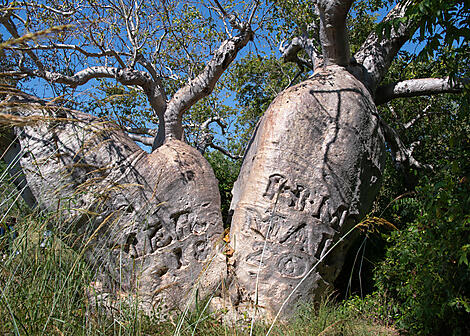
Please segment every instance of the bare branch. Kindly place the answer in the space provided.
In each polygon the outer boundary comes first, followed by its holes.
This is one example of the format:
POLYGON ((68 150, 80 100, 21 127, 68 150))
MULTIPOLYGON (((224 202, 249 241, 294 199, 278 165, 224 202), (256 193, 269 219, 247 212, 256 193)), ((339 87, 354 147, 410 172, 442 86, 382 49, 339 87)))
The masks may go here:
POLYGON ((84 69, 70 76, 55 72, 35 70, 25 68, 21 70, 31 76, 41 77, 51 82, 56 83, 65 84, 71 87, 76 87, 85 84, 91 79, 104 78, 114 78, 123 84, 128 85, 137 85, 143 87, 148 85, 152 81, 147 73, 129 69, 122 69, 113 67, 99 66, 84 69))
POLYGON ((182 139, 182 124, 181 122, 183 113, 191 107, 195 103, 202 98, 210 94, 219 78, 235 58, 240 50, 252 39, 253 33, 249 27, 239 33, 239 34, 224 41, 203 70, 196 78, 192 79, 183 87, 178 90, 170 101, 167 109, 165 113, 165 138, 171 138, 182 139))
POLYGON ((413 143, 408 149, 404 143, 403 143, 398 134, 395 130, 382 120, 380 120, 380 124, 384 134, 386 142, 389 144, 391 151, 392 158, 398 168, 432 169, 432 166, 428 164, 422 164, 416 160, 413 156, 413 150, 415 146, 420 143, 413 143))
POLYGON ((69 16, 75 14, 77 10, 75 8, 69 11, 65 11, 55 8, 42 4, 32 2, 27 4, 30 6, 45 9, 56 14, 62 15, 65 16, 69 16))
MULTIPOLYGON (((245 28, 240 22, 236 15, 231 13, 230 14, 225 11, 225 10, 221 5, 218 0, 214 0, 215 3, 222 14, 223 17, 228 19, 232 27, 236 29, 241 30, 245 29, 245 28)), ((252 8, 254 9, 250 15, 250 17, 255 14, 254 13, 257 7, 252 8)), ((250 23, 249 21, 248 24, 250 23)))
POLYGON ((320 16, 320 40, 323 52, 324 65, 334 64, 342 66, 348 65, 350 61, 350 51, 348 39, 348 31, 346 25, 346 21, 347 15, 354 0, 317 0, 317 4, 320 16))
POLYGON ((225 129, 227 126, 226 122, 222 118, 218 116, 214 116, 209 118, 200 124, 185 124, 184 127, 187 128, 195 128, 201 130, 196 140, 195 148, 202 154, 206 153, 207 148, 213 143, 213 139, 214 137, 209 128, 210 124, 216 122, 221 128, 223 134, 225 133, 225 129))
MULTIPOLYGON (((20 38, 20 34, 19 34, 16 26, 9 16, 7 15, 0 15, 0 22, 15 39, 19 39, 20 38)), ((44 67, 42 63, 34 52, 30 50, 31 51, 26 51, 27 55, 31 58, 36 65, 40 71, 43 71, 44 67)), ((24 43, 22 43, 21 46, 28 46, 24 43)))
POLYGON ((403 125, 404 129, 408 129, 412 127, 415 123, 428 114, 429 113, 427 113, 432 106, 432 103, 429 103, 423 110, 422 112, 417 114, 413 119, 403 125))
POLYGON ((448 93, 461 93, 466 84, 470 83, 470 79, 461 79, 453 82, 447 78, 424 78, 422 79, 415 79, 407 80, 386 85, 378 88, 376 92, 376 97, 375 101, 377 105, 383 104, 393 99, 397 98, 410 97, 448 93))
MULTIPOLYGON (((416 28, 417 24, 409 21, 399 23, 396 28, 391 29, 390 36, 383 34, 380 37, 376 32, 372 32, 354 56, 357 63, 363 66, 364 73, 361 74, 361 79, 366 86, 373 92, 378 84, 379 84, 388 70, 394 58, 403 45, 413 34, 416 28)), ((397 5, 388 13, 382 21, 382 24, 404 16, 406 11, 413 2, 408 0, 406 1, 399 1, 397 5)))
POLYGON ((217 145, 212 142, 211 142, 209 146, 214 149, 215 149, 219 151, 223 154, 227 156, 232 159, 236 160, 240 160, 244 157, 243 156, 230 153, 230 152, 222 147, 217 145))
POLYGON ((317 63, 318 65, 317 58, 318 56, 315 50, 313 43, 313 39, 309 39, 301 37, 296 37, 291 40, 287 46, 284 46, 284 41, 280 43, 279 49, 281 56, 285 62, 293 62, 297 64, 302 71, 304 67, 309 69, 314 70, 317 63), (302 49, 306 50, 306 51, 310 58, 310 62, 297 55, 302 49))
POLYGON ((41 50, 56 50, 60 49, 73 50, 77 51, 87 57, 93 57, 98 58, 108 56, 117 56, 115 55, 131 56, 131 54, 123 52, 117 52, 113 50, 109 49, 103 49, 101 53, 87 51, 81 47, 76 45, 62 44, 57 44, 53 43, 49 45, 22 46, 18 47, 14 46, 4 48, 6 49, 22 51, 41 50))
POLYGON ((146 127, 133 128, 127 127, 129 128, 125 128, 125 130, 126 132, 138 135, 145 135, 154 137, 157 133, 157 129, 145 128, 146 127))
MULTIPOLYGON (((120 68, 101 66, 97 66, 82 70, 70 76, 55 72, 28 69, 24 68, 19 72, 9 73, 14 75, 24 74, 45 79, 50 82, 64 84, 74 88, 78 86, 86 84, 90 79, 107 78, 112 78, 124 85, 132 85, 141 87, 146 95, 151 106, 160 120, 160 125, 164 126, 164 112, 166 108, 166 99, 164 95, 163 89, 159 83, 153 80, 147 72, 124 68, 120 68)), ((162 128, 161 132, 165 131, 162 128)))
POLYGON ((214 122, 216 122, 220 127, 222 131, 222 135, 223 134, 225 133, 225 129, 227 126, 227 125, 223 118, 222 118, 218 116, 214 116, 214 117, 209 118, 205 121, 202 123, 200 127, 203 129, 205 129, 209 130, 209 125, 214 122))
POLYGON ((143 135, 139 135, 130 133, 126 134, 133 140, 141 143, 148 146, 152 146, 154 139, 153 137, 147 137, 143 135))
POLYGON ((250 14, 248 19, 247 22, 248 25, 251 25, 252 22, 255 14, 257 10, 260 3, 259 0, 255 0, 252 6, 250 14))

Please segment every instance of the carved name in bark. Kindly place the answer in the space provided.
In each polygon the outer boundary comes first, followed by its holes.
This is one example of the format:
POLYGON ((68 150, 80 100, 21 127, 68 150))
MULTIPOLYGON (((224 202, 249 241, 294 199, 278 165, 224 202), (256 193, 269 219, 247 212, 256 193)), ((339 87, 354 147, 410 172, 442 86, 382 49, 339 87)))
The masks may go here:
MULTIPOLYGON (((384 157, 383 137, 380 130, 373 100, 365 87, 343 68, 335 66, 314 75, 311 79, 289 89, 278 96, 264 115, 245 157, 239 178, 234 188, 233 215, 231 238, 236 262, 234 270, 239 288, 232 289, 232 293, 243 293, 241 299, 254 302, 257 295, 259 305, 275 313, 298 282, 323 255, 368 209, 378 188, 384 157), (258 294, 255 293, 258 269, 258 294)), ((323 294, 326 287, 332 284, 341 267, 347 246, 343 246, 335 250, 324 265, 310 275, 297 292, 291 304, 318 298, 323 294)))
POLYGON ((99 270, 98 274, 111 292, 117 290, 138 294, 142 309, 150 311, 158 307, 165 311, 172 308, 184 306, 193 286, 201 286, 201 293, 211 292, 220 282, 220 276, 224 275, 225 263, 214 256, 223 231, 217 182, 210 166, 197 150, 177 140, 169 141, 151 154, 146 153, 113 124, 79 112, 42 106, 36 101, 27 101, 28 106, 17 105, 3 112, 28 117, 43 116, 44 120, 28 126, 14 129, 18 140, 19 160, 28 184, 40 207, 48 212, 57 212, 60 219, 56 221, 54 231, 63 236, 78 250, 83 252, 87 260, 99 270), (203 266, 211 262, 211 275, 203 274, 203 266))

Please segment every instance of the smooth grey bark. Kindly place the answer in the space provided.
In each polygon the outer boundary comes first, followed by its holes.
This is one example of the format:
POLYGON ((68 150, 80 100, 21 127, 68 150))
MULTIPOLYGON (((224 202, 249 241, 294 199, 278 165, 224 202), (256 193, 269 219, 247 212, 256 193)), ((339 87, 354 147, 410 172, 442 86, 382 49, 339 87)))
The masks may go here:
MULTIPOLYGON (((272 317, 282 307, 286 308, 282 315, 288 314, 300 302, 319 299, 332 284, 341 268, 351 240, 342 243, 334 249, 325 261, 310 272, 320 259, 367 213, 379 188, 385 156, 384 134, 394 149, 394 157, 402 163, 421 168, 427 168, 412 157, 412 149, 405 147, 396 133, 379 119, 373 95, 399 49, 412 33, 414 28, 410 23, 399 25, 388 37, 371 34, 352 61, 349 57, 349 50, 345 20, 352 1, 327 0, 317 2, 320 13, 320 35, 324 61, 324 70, 317 69, 311 78, 281 93, 272 103, 257 126, 244 158, 240 174, 234 187, 231 207, 233 215, 230 237, 234 252, 229 269, 232 281, 229 293, 232 301, 241 306, 248 304, 272 317), (291 298, 290 293, 300 282, 301 284, 291 298)), ((410 2, 405 2, 396 6, 384 20, 403 15, 410 2)), ((294 45, 285 51, 295 63, 298 48, 294 45)), ((430 93, 430 87, 422 83, 413 95, 430 93)), ((402 95, 399 84, 390 94, 402 95)), ((435 92, 450 90, 437 80, 441 86, 435 92)))
MULTIPOLYGON (((231 207, 234 211, 231 229, 231 245, 234 250, 232 274, 231 300, 235 302, 255 304, 268 315, 275 314, 296 285, 328 250, 335 243, 365 215, 378 190, 385 154, 383 137, 374 103, 366 87, 342 67, 333 65, 317 72, 312 78, 284 91, 273 102, 263 116, 244 159, 240 174, 233 191, 234 196, 231 207)), ((293 311, 297 303, 319 299, 332 284, 341 269, 348 245, 347 241, 336 249, 303 283, 286 307, 286 314, 293 311)))
MULTIPOLYGON (((408 21, 399 23, 395 28, 391 29, 389 37, 384 34, 380 35, 372 31, 366 40, 355 54, 354 59, 362 68, 357 70, 356 76, 368 87, 371 92, 374 92, 388 70, 393 60, 405 42, 410 39, 417 27, 417 22, 412 22, 408 21)), ((413 4, 411 0, 398 1, 394 8, 388 13, 382 21, 382 23, 387 23, 394 19, 404 17, 406 10, 413 4)))
POLYGON ((470 82, 470 79, 455 79, 452 81, 448 78, 422 78, 420 79, 416 79, 406 80, 382 86, 377 88, 375 101, 377 105, 383 104, 397 98, 416 97, 416 96, 431 95, 446 93, 462 93, 464 86, 470 82))
MULTIPOLYGON (((29 117, 38 115, 48 117, 42 123, 15 128, 21 155, 20 165, 32 194, 41 208, 51 211, 63 208, 57 230, 76 238, 75 245, 98 270, 104 284, 139 295, 144 309, 149 311, 166 302, 165 310, 185 305, 191 288, 202 281, 201 293, 214 293, 223 279, 230 280, 228 288, 232 303, 241 307, 246 303, 255 305, 269 315, 276 313, 290 292, 328 250, 365 215, 378 189, 384 160, 384 135, 396 140, 398 154, 406 161, 412 153, 399 142, 396 134, 378 120, 375 102, 403 94, 398 84, 384 91, 376 89, 399 49, 413 31, 411 25, 405 24, 392 31, 390 38, 372 33, 351 62, 345 19, 353 0, 319 0, 320 24, 320 41, 323 51, 324 67, 316 70, 313 77, 281 93, 270 106, 258 125, 244 159, 240 175, 235 185, 232 206, 234 212, 230 237, 234 255, 227 261, 217 253, 222 230, 217 182, 208 163, 198 151, 182 143, 182 114, 199 99, 209 94, 222 73, 254 35, 248 25, 241 25, 234 16, 224 13, 239 30, 239 34, 223 42, 203 71, 183 86, 168 103, 150 63, 135 58, 148 72, 124 68, 90 68, 71 76, 49 73, 40 67, 31 74, 73 86, 94 78, 115 78, 124 84, 142 86, 161 120, 152 154, 146 154, 126 135, 114 125, 75 111, 46 107, 27 97, 13 108, 2 108, 3 112, 29 117)), ((299 302, 320 298, 340 271, 349 242, 345 241, 314 270, 288 303, 289 311, 299 302)), ((394 8, 384 20, 403 15, 409 1, 394 8)), ((297 47, 293 44, 288 54, 296 61, 297 47)), ((21 46, 29 56, 35 51, 21 46)), ((429 93, 429 89, 419 89, 416 93, 429 93)))
MULTIPOLYGON (((176 308, 182 309, 194 298, 193 287, 203 296, 216 290, 225 269, 224 258, 218 254, 223 231, 217 182, 210 166, 197 150, 177 140, 169 141, 152 153, 146 153, 113 123, 104 121, 83 113, 46 105, 31 97, 23 95, 10 100, 2 110, 5 121, 10 115, 22 117, 27 121, 22 127, 12 127, 16 137, 14 143, 24 177, 40 209, 57 215, 53 230, 86 258, 97 271, 97 286, 102 291, 122 295, 138 295, 140 307, 149 312, 159 311, 163 313, 176 308)), ((2 137, 2 149, 9 146, 7 138, 2 137)), ((11 162, 12 155, 3 158, 11 162)))
POLYGON ((348 33, 346 25, 346 18, 350 8, 354 0, 316 0, 320 15, 320 42, 323 50, 324 66, 331 64, 334 64, 344 66, 348 65, 350 61, 350 53, 348 37, 348 33))

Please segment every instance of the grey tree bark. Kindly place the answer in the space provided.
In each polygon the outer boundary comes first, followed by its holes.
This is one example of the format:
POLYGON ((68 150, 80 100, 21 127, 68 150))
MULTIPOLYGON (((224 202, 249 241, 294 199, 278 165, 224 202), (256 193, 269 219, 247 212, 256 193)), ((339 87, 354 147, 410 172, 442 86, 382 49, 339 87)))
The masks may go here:
MULTIPOLYGON (((400 47, 412 35, 413 27, 405 23, 393 30, 389 38, 372 33, 355 56, 351 60, 345 20, 353 0, 318 0, 323 66, 316 69, 311 78, 282 92, 272 103, 258 125, 245 155, 240 175, 234 187, 232 206, 234 212, 230 234, 230 244, 235 253, 227 260, 221 253, 223 231, 217 182, 210 166, 198 151, 182 142, 182 115, 195 102, 210 93, 217 81, 239 52, 254 36, 248 24, 241 25, 233 16, 230 20, 240 33, 223 42, 203 71, 184 86, 167 102, 160 82, 151 65, 140 59, 147 72, 124 68, 92 67, 69 76, 47 72, 30 48, 26 51, 37 64, 37 70, 23 69, 22 73, 73 86, 82 84, 91 78, 114 78, 122 83, 142 86, 161 122, 154 144, 154 153, 147 154, 127 135, 113 124, 79 112, 53 107, 22 94, 2 103, 3 120, 20 120, 2 137, 1 146, 9 151, 5 158, 16 172, 23 170, 23 178, 17 180, 28 200, 45 211, 61 214, 56 230, 72 237, 75 246, 98 270, 100 281, 113 292, 137 293, 143 309, 149 311, 159 308, 165 311, 186 305, 192 289, 198 288, 201 294, 217 294, 223 280, 228 280, 230 300, 241 309, 247 304, 263 310, 269 316, 276 314, 290 296, 286 311, 291 311, 297 303, 320 298, 335 279, 342 266, 350 241, 345 241, 329 254, 325 261, 311 272, 312 268, 367 212, 379 188, 385 153, 385 137, 397 143, 396 150, 403 162, 410 153, 381 121, 375 105, 400 96, 459 91, 461 87, 439 80, 410 82, 377 88, 400 47), (307 278, 291 297, 291 292, 308 273, 307 278)), ((403 13, 408 1, 392 10, 385 20, 403 13)), ((18 36, 10 21, 2 17, 6 27, 18 36)), ((295 61, 298 49, 296 44, 291 59, 295 61)), ((135 131, 134 139, 147 142, 135 131)))
POLYGON ((32 207, 36 205, 43 211, 56 214, 57 218, 52 229, 68 242, 94 266, 98 275, 96 283, 100 293, 129 294, 138 295, 141 308, 149 312, 154 310, 165 312, 177 308, 183 309, 196 288, 203 296, 216 290, 224 274, 225 262, 218 252, 221 246, 223 230, 217 181, 209 164, 197 150, 178 140, 168 141, 151 154, 144 151, 114 124, 79 112, 46 105, 35 98, 23 95, 10 100, 2 109, 4 123, 21 117, 24 122, 22 127, 14 127, 7 139, 2 139, 2 145, 9 148, 6 160, 14 163, 13 170, 21 168, 24 174, 22 179, 17 180, 20 188, 27 182, 28 190, 33 197, 25 198, 32 207))
MULTIPOLYGON (((240 175, 235 185, 232 206, 234 212, 231 230, 231 240, 234 251, 235 266, 232 270, 235 278, 231 293, 235 301, 248 301, 276 312, 296 285, 339 238, 354 226, 365 214, 372 202, 379 187, 385 151, 383 137, 374 103, 370 94, 363 84, 343 68, 338 66, 330 66, 319 71, 310 79, 285 91, 276 98, 264 115, 244 159, 240 175)), ((289 305, 320 298, 335 279, 342 266, 348 243, 335 249, 325 262, 306 279, 293 298, 289 305)))

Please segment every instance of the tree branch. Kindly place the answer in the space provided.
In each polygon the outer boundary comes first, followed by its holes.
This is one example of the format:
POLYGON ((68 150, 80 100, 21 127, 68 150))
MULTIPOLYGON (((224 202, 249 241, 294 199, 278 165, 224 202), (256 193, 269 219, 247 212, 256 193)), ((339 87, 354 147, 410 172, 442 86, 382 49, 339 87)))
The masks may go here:
MULTIPOLYGON (((240 50, 252 39, 253 33, 249 27, 247 27, 239 33, 239 34, 224 41, 201 73, 193 79, 189 80, 187 84, 178 90, 170 101, 165 114, 165 139, 173 138, 178 139, 182 139, 182 115, 187 110, 195 103, 202 98, 210 94, 219 78, 235 58, 240 50)), ((155 143, 153 148, 157 148, 161 144, 155 143)))
POLYGON ((286 47, 282 41, 280 45, 279 49, 281 56, 285 62, 292 62, 297 64, 300 69, 302 69, 305 67, 309 69, 314 70, 315 66, 318 62, 317 61, 317 54, 314 47, 313 43, 313 39, 309 39, 301 37, 294 37, 286 47), (303 48, 307 53, 311 59, 311 62, 308 61, 298 56, 298 54, 303 48))
POLYGON ((70 76, 55 72, 35 70, 25 68, 20 69, 31 76, 40 77, 54 83, 58 83, 67 85, 73 88, 86 84, 90 79, 105 78, 113 78, 125 85, 137 85, 143 87, 148 86, 152 81, 149 75, 144 72, 134 70, 103 66, 96 66, 94 67, 90 67, 80 71, 70 76))
POLYGON ((153 137, 147 137, 143 135, 139 135, 130 133, 126 134, 133 140, 141 143, 148 146, 152 146, 154 139, 153 137))
POLYGON ((69 11, 65 11, 55 8, 43 4, 39 4, 32 2, 27 5, 39 8, 45 9, 56 14, 62 15, 65 16, 70 16, 74 14, 74 13, 78 10, 74 8, 69 11))
POLYGON ((42 78, 53 83, 58 83, 67 85, 73 88, 86 84, 90 79, 107 78, 111 78, 115 79, 124 85, 133 85, 141 87, 146 95, 149 102, 159 119, 160 123, 159 131, 156 136, 163 137, 165 131, 164 122, 164 114, 167 104, 163 89, 159 83, 156 83, 147 72, 125 68, 121 68, 101 66, 97 66, 84 69, 70 76, 55 72, 36 70, 26 68, 22 68, 20 72, 15 72, 16 76, 22 73, 28 75, 42 78))
POLYGON ((213 143, 213 138, 215 137, 211 133, 209 127, 211 123, 215 122, 219 125, 221 129, 223 134, 225 133, 225 129, 227 126, 224 120, 218 116, 213 116, 204 121, 202 124, 184 124, 185 128, 196 128, 200 130, 200 132, 195 142, 195 147, 201 154, 205 153, 207 148, 213 143))
POLYGON ((354 0, 317 0, 320 17, 320 40, 323 52, 324 66, 331 64, 334 64, 344 66, 348 65, 350 61, 350 52, 346 22, 347 15, 354 0))
POLYGON ((86 50, 79 46, 75 45, 61 44, 57 44, 53 43, 49 45, 22 46, 20 47, 14 46, 4 48, 6 49, 22 51, 27 52, 25 51, 38 50, 55 50, 59 49, 66 50, 74 50, 79 52, 87 57, 93 57, 100 58, 100 57, 121 55, 126 56, 131 56, 131 54, 123 52, 117 52, 110 49, 106 49, 99 53, 95 52, 91 52, 86 50))
POLYGON ((223 134, 225 133, 225 129, 227 126, 224 120, 218 116, 214 116, 209 118, 199 125, 188 125, 191 127, 201 128, 201 133, 196 142, 196 148, 201 154, 205 153, 208 147, 210 147, 219 151, 223 154, 235 160, 239 160, 243 158, 243 156, 237 155, 231 153, 226 149, 218 145, 213 142, 214 136, 210 132, 209 127, 211 123, 216 122, 221 128, 223 134))
POLYGON ((380 124, 383 131, 386 142, 389 144, 391 151, 392 158, 397 168, 402 168, 431 169, 432 171, 432 166, 428 164, 422 164, 416 160, 413 156, 413 150, 417 143, 412 144, 408 149, 404 143, 403 143, 398 134, 395 130, 382 120, 380 120, 380 124))
POLYGON ((231 153, 227 150, 217 145, 212 142, 209 145, 210 147, 219 151, 223 154, 227 156, 232 159, 237 160, 239 160, 243 158, 244 157, 240 155, 236 155, 231 153))
POLYGON ((403 126, 405 130, 410 128, 414 126, 415 123, 428 114, 429 109, 432 107, 432 103, 429 103, 426 107, 411 120, 403 125, 403 126))
POLYGON ((424 78, 422 79, 416 79, 406 80, 382 86, 376 89, 375 101, 377 105, 383 104, 393 99, 397 98, 410 97, 448 93, 461 93, 466 84, 470 83, 470 79, 461 79, 453 82, 447 78, 424 78))
MULTIPOLYGON (((19 34, 16 26, 12 20, 11 19, 8 13, 4 15, 0 15, 0 22, 15 39, 19 39, 20 38, 20 34, 19 34)), ((42 63, 37 56, 32 50, 26 51, 27 54, 32 60, 36 65, 40 71, 44 71, 44 67, 42 63)), ((28 46, 24 43, 19 44, 22 46, 26 47, 28 46)))
MULTIPOLYGON (((371 33, 354 56, 357 63, 363 66, 363 72, 360 77, 364 84, 368 87, 371 92, 374 92, 376 87, 381 81, 388 70, 394 58, 405 42, 409 40, 416 29, 417 24, 409 21, 405 22, 401 22, 391 29, 389 37, 384 33, 379 36, 375 31, 371 33)), ((412 5, 412 1, 407 0, 405 1, 399 1, 397 5, 385 16, 381 23, 382 25, 395 19, 403 17, 407 9, 412 5)))
MULTIPOLYGON (((244 28, 242 24, 240 22, 235 14, 231 13, 230 14, 226 12, 224 8, 221 5, 218 0, 214 0, 214 1, 217 6, 223 17, 228 19, 232 27, 239 30, 243 30, 244 28)), ((254 15, 254 10, 257 8, 255 7, 250 16, 251 19, 251 15, 254 15)))
POLYGON ((156 129, 144 128, 146 127, 133 128, 127 127, 129 128, 125 128, 125 130, 126 132, 138 135, 146 135, 154 137, 157 133, 157 131, 156 129))

